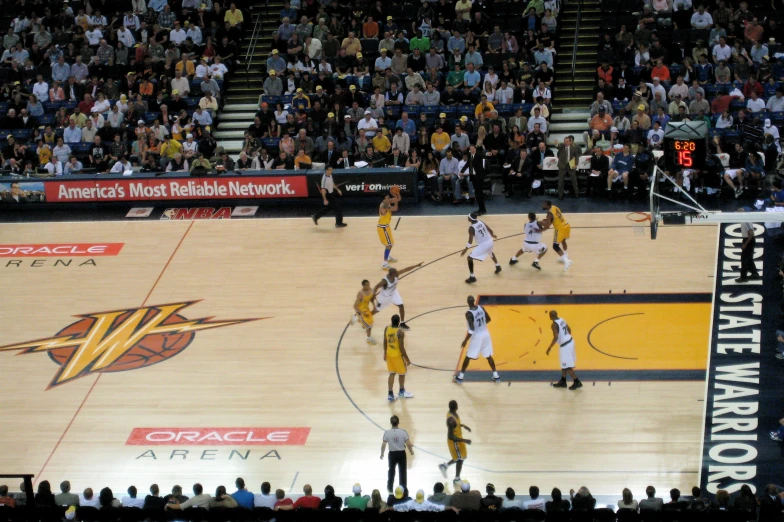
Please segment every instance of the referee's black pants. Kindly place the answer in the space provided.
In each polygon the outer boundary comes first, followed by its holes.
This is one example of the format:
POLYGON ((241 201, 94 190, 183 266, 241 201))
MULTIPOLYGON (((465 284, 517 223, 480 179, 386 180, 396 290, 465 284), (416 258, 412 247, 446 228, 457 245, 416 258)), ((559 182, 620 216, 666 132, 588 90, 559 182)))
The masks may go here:
POLYGON ((741 264, 740 275, 741 279, 747 279, 749 273, 755 278, 760 277, 754 262, 754 255, 756 240, 752 239, 745 248, 742 248, 741 255, 741 264))
POLYGON ((335 213, 336 225, 342 224, 343 218, 342 208, 337 200, 337 196, 333 193, 326 192, 326 196, 328 204, 324 206, 313 215, 316 221, 331 211, 335 213))
POLYGON ((405 451, 388 451, 388 470, 387 491, 393 491, 396 468, 397 466, 399 477, 399 484, 405 489, 407 486, 407 460, 405 451))

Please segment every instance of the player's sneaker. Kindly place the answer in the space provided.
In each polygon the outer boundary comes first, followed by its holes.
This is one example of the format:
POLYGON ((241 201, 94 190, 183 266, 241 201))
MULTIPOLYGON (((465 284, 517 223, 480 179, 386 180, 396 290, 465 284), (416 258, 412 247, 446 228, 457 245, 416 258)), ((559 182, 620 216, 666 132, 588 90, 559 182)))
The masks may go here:
POLYGON ((735 189, 735 197, 737 200, 740 196, 742 192, 742 189, 739 187, 735 189))
POLYGON ((316 226, 317 224, 318 226, 318 219, 315 214, 311 216, 311 218, 316 226))
POLYGON ((502 269, 500 265, 497 265, 495 269, 495 274, 501 273, 502 269))
POLYGON ((564 262, 564 258, 561 256, 559 256, 557 260, 557 263, 559 263, 563 264, 564 262))
POLYGON ((493 376, 492 379, 494 382, 499 383, 501 382, 500 376, 493 376))
POLYGON ((514 265, 518 263, 520 261, 516 259, 510 259, 509 262, 510 265, 514 265))
POLYGON ((413 398, 414 396, 415 395, 407 391, 400 391, 398 395, 398 398, 405 399, 413 398))
POLYGON ((583 387, 583 386, 579 379, 577 379, 573 382, 572 386, 569 387, 570 390, 575 390, 579 388, 583 387))
POLYGON ((561 379, 558 383, 552 385, 552 387, 557 388, 567 388, 567 384, 565 379, 561 379))
POLYGON ((466 283, 471 284, 476 282, 477 280, 475 277, 471 276, 465 280, 466 283))
POLYGON ((564 262, 564 271, 568 271, 571 266, 573 262, 570 259, 566 259, 564 262))
POLYGON ((402 330, 409 331, 410 329, 410 328, 405 322, 401 322, 403 323, 400 323, 400 327, 402 330))
POLYGON ((538 262, 539 261, 534 261, 531 266, 536 269, 539 270, 541 270, 541 268, 538 262))
POLYGON ((382 270, 387 270, 387 272, 390 268, 389 264, 386 262, 385 261, 382 265, 382 270))
POLYGON ((395 394, 389 393, 388 396, 388 402, 394 402, 396 399, 394 395, 395 394))
POLYGON ((453 483, 455 484, 459 484, 463 481, 462 480, 460 477, 455 477, 453 480, 453 483))
POLYGON ((444 478, 447 478, 447 475, 448 467, 446 463, 441 463, 443 464, 439 464, 439 468, 444 478))
POLYGON ((778 436, 777 432, 773 431, 771 433, 770 431, 770 436, 771 440, 776 441, 781 441, 782 439, 778 436))
POLYGON ((370 337, 371 338, 367 338, 366 341, 369 345, 376 345, 377 343, 377 342, 374 338, 370 337))
POLYGON ((390 256, 387 260, 388 263, 394 263, 398 261, 397 259, 390 256))
POLYGON ((456 374, 453 379, 453 381, 457 384, 462 384, 463 382, 463 378, 460 377, 456 374))
POLYGON ((358 321, 358 316, 356 313, 351 316, 350 323, 352 325, 356 324, 358 321))

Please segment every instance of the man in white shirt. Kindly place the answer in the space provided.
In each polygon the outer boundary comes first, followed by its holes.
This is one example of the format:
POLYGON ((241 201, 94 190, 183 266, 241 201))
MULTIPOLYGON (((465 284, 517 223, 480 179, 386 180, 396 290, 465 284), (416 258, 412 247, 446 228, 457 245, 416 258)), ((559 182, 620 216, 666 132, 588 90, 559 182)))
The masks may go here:
POLYGON ((784 91, 780 88, 776 89, 775 96, 771 97, 768 101, 766 107, 768 111, 775 112, 780 112, 784 111, 784 91))
POLYGON ((86 488, 83 493, 80 497, 79 503, 80 507, 100 507, 98 498, 94 496, 92 488, 86 488))
POLYGON ((53 155, 44 167, 50 175, 55 176, 63 176, 63 166, 53 155))
POLYGON ((368 140, 372 139, 375 135, 378 130, 378 124, 376 120, 372 116, 372 112, 369 110, 365 110, 364 114, 364 118, 358 122, 357 127, 357 131, 361 130, 365 130, 366 136, 368 140))
POLYGON ((386 49, 381 49, 380 53, 381 53, 379 57, 374 61, 375 70, 383 72, 388 68, 392 69, 391 68, 392 64, 392 60, 386 55, 388 54, 386 49))
POLYGON ((263 482, 261 486, 261 493, 257 494, 254 494, 254 507, 259 507, 273 509, 277 499, 275 495, 271 493, 271 486, 269 482, 263 482))
POLYGON ((538 123, 542 132, 546 134, 548 127, 548 123, 546 119, 540 115, 541 113, 538 107, 534 107, 534 116, 528 120, 528 131, 530 132, 534 130, 534 126, 538 123))
POLYGON ((193 122, 205 126, 211 125, 213 121, 210 113, 204 110, 198 106, 192 117, 193 122))
POLYGON ((125 172, 132 171, 132 167, 125 156, 122 156, 112 167, 110 170, 110 173, 117 174, 124 174, 125 172))
POLYGON ((418 490, 414 499, 402 503, 396 504, 393 507, 394 511, 402 512, 417 511, 439 512, 448 509, 456 511, 454 508, 437 504, 425 499, 425 493, 422 489, 418 490))
POLYGON ((664 136, 664 132, 661 128, 660 121, 655 121, 652 129, 648 132, 647 137, 648 144, 651 149, 661 149, 663 141, 664 136))
POLYGON ((123 507, 129 507, 144 508, 144 498, 137 498, 137 488, 134 486, 130 486, 127 491, 129 496, 122 497, 121 502, 123 507))
POLYGON ((700 5, 697 11, 691 17, 691 27, 695 29, 701 30, 710 29, 713 24, 713 20, 711 15, 705 11, 705 7, 702 5, 700 5))
POLYGON ((536 486, 531 486, 529 489, 529 493, 531 500, 523 502, 524 509, 535 509, 545 511, 545 500, 539 496, 539 488, 536 486))
POLYGON ((516 496, 515 492, 510 486, 506 491, 505 496, 503 499, 501 509, 524 509, 523 504, 523 500, 516 496))
POLYGON ((725 36, 721 36, 719 39, 719 43, 715 45, 712 50, 713 62, 718 63, 721 59, 729 62, 732 56, 732 49, 727 45, 725 36))
POLYGON ((187 78, 183 78, 181 70, 175 70, 175 78, 171 80, 170 84, 172 91, 177 90, 183 96, 187 97, 190 92, 190 84, 187 78))
POLYGON ((175 20, 173 30, 169 33, 169 40, 177 46, 181 45, 186 39, 187 35, 185 31, 181 28, 179 20, 175 20))
POLYGON ((513 103, 514 90, 504 81, 501 81, 500 87, 497 89, 495 98, 496 104, 509 104, 513 103))
POLYGON ((39 74, 37 77, 37 82, 33 85, 32 92, 39 100, 48 100, 49 88, 48 83, 43 80, 43 76, 39 74))
POLYGON ((308 57, 317 62, 320 58, 322 50, 322 42, 318 39, 311 36, 305 37, 304 51, 308 57))
POLYGON ((756 91, 751 90, 750 97, 747 101, 747 109, 754 113, 758 113, 765 110, 766 106, 765 101, 759 98, 756 91))
POLYGON ((134 37, 130 30, 126 26, 122 26, 118 32, 117 37, 118 41, 122 43, 127 48, 133 48, 136 42, 134 37))
POLYGON ((215 77, 217 79, 222 79, 228 71, 225 65, 221 63, 221 59, 219 56, 215 56, 213 64, 209 66, 211 76, 215 77))
POLYGON ((94 26, 97 28, 103 27, 108 25, 106 17, 102 15, 100 11, 96 10, 93 16, 89 17, 90 25, 94 26))
POLYGON ((85 37, 87 38, 89 46, 98 46, 103 36, 102 32, 97 28, 92 28, 85 32, 85 37))

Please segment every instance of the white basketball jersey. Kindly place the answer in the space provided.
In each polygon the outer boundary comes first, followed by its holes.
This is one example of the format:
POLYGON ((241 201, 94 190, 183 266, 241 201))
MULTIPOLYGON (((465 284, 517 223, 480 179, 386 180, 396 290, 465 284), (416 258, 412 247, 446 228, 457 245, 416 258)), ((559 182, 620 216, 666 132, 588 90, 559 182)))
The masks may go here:
POLYGON ((542 235, 541 230, 537 222, 533 221, 525 224, 524 228, 525 236, 525 241, 532 243, 537 243, 541 242, 541 237, 542 235))
MULTIPOLYGON (((469 311, 473 316, 473 335, 475 336, 480 334, 487 333, 487 320, 486 315, 484 310, 481 306, 477 306, 474 310, 469 309, 469 311)), ((469 327, 470 330, 470 324, 469 327)))
POLYGON ((474 237, 476 241, 477 245, 490 242, 491 244, 493 240, 484 222, 478 221, 476 223, 472 223, 471 226, 474 230, 474 237))
POLYGON ((381 290, 381 292, 387 295, 392 295, 396 291, 396 287, 398 283, 398 278, 396 277, 392 280, 390 280, 389 276, 385 276, 384 279, 386 282, 386 288, 381 290))
POLYGON ((566 321, 561 318, 555 319, 554 323, 558 325, 559 330, 558 335, 558 342, 559 346, 563 346, 573 340, 568 330, 566 321))

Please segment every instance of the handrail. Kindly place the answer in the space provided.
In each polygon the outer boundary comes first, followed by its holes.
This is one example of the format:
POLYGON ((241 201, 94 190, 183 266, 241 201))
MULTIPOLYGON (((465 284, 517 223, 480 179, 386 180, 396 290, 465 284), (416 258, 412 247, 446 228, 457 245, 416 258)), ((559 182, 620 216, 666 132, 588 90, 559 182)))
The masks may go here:
POLYGON ((572 88, 572 95, 575 91, 576 69, 577 52, 579 35, 579 28, 581 23, 581 19, 583 0, 577 0, 578 7, 576 20, 574 37, 573 41, 572 66, 572 80, 571 84, 572 88))
MULTIPOLYGON (((257 12, 255 15, 253 30, 247 52, 245 56, 246 64, 246 84, 249 83, 249 74, 251 66, 251 60, 255 51, 256 43, 260 35, 262 14, 261 12, 257 12)), ((267 8, 265 6, 265 17, 267 8)), ((266 4, 268 7, 268 2, 266 4)))

